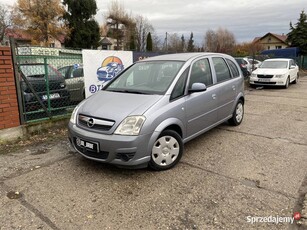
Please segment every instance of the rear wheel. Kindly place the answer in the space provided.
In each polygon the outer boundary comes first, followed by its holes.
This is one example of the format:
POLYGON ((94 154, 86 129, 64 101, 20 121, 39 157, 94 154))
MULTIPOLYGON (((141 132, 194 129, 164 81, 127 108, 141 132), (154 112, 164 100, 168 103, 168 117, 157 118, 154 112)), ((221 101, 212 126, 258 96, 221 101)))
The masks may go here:
POLYGON ((299 78, 299 74, 298 73, 294 81, 293 82, 294 84, 298 83, 299 78))
POLYGON ((240 125, 243 119, 244 113, 244 105, 242 100, 239 100, 237 104, 233 113, 233 117, 228 120, 230 124, 236 126, 240 125))
POLYGON ((169 169, 176 165, 179 161, 182 156, 183 152, 183 144, 182 140, 180 136, 177 132, 170 130, 164 130, 157 139, 152 148, 151 157, 149 164, 150 167, 155 170, 164 170, 169 169))

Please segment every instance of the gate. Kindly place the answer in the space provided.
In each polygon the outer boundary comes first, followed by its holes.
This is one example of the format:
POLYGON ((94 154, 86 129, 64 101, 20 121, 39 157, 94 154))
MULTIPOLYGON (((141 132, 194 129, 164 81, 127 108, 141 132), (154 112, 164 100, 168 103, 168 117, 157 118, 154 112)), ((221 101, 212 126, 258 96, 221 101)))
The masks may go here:
POLYGON ((63 49, 59 49, 39 47, 12 47, 14 64, 16 85, 19 103, 20 119, 22 123, 26 123, 41 120, 62 116, 69 116, 76 105, 85 98, 84 83, 84 76, 81 51, 63 49))

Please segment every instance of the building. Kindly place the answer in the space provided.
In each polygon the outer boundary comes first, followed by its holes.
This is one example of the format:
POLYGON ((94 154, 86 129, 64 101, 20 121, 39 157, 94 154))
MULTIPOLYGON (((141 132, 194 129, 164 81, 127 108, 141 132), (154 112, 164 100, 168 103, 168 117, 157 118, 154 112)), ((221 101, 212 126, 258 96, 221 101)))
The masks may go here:
POLYGON ((253 41, 253 42, 258 43, 260 43, 263 47, 266 50, 283 49, 289 47, 289 45, 286 41, 287 37, 287 35, 282 34, 282 35, 271 33, 270 32, 261 37, 256 37, 253 41))
MULTIPOLYGON (((16 42, 17 46, 31 46, 32 44, 32 36, 25 30, 13 28, 7 28, 5 32, 3 42, 2 40, 2 45, 6 46, 10 46, 9 41, 10 38, 14 38, 15 42, 16 42)), ((65 35, 60 35, 56 38, 49 36, 49 47, 54 48, 62 48, 64 47, 65 35)), ((42 44, 41 44, 42 46, 44 45, 42 44)))

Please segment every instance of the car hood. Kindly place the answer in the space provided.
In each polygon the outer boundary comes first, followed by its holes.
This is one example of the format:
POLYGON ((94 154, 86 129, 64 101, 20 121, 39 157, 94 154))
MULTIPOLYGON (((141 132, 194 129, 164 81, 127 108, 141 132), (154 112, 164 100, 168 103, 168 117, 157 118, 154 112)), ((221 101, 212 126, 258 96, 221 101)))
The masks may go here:
POLYGON ((288 72, 288 69, 275 69, 263 68, 260 68, 256 69, 254 72, 253 70, 253 74, 269 75, 284 74, 288 72))
POLYGON ((106 119, 115 120, 115 122, 121 122, 125 118, 130 115, 143 115, 146 111, 163 97, 163 95, 146 95, 127 93, 123 93, 104 91, 99 91, 84 101, 78 112, 79 114, 83 114, 89 116, 106 119))

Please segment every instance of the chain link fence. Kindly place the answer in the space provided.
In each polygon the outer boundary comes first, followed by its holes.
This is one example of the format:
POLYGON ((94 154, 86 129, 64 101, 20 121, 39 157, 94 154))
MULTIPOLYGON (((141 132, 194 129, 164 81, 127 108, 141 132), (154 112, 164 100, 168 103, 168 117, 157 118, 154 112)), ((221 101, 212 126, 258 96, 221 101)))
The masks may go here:
POLYGON ((17 82, 19 82, 18 92, 22 101, 22 114, 24 122, 38 121, 36 120, 47 119, 57 116, 68 116, 76 105, 85 98, 84 81, 84 75, 82 63, 82 55, 80 54, 55 56, 45 55, 16 55, 16 62, 17 72, 16 77, 18 78, 17 82))

